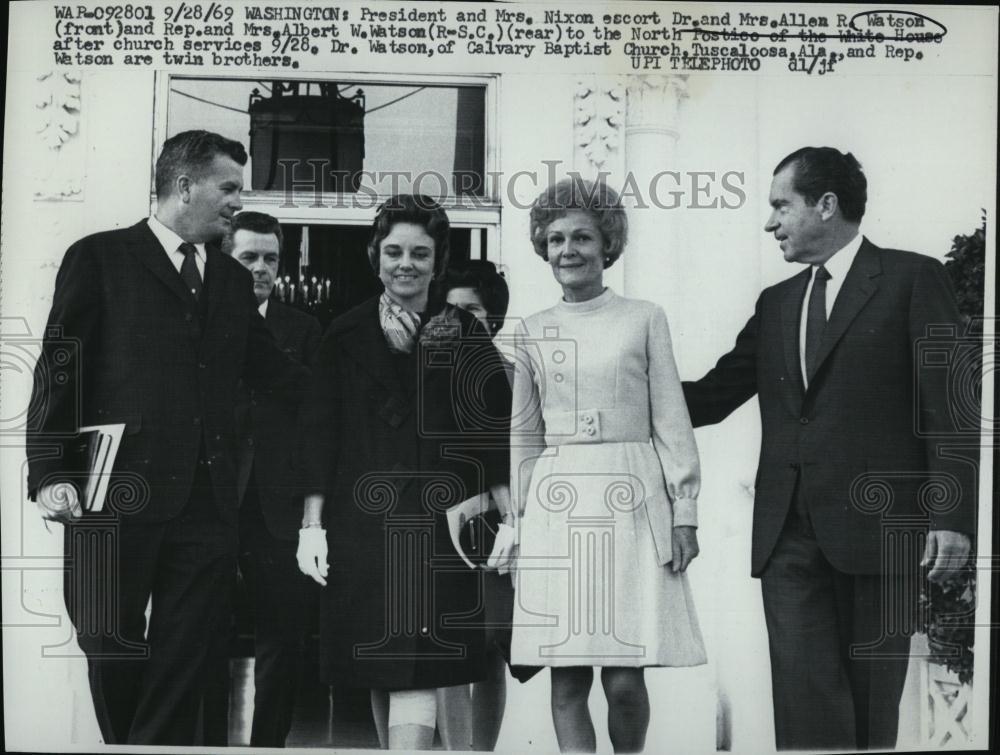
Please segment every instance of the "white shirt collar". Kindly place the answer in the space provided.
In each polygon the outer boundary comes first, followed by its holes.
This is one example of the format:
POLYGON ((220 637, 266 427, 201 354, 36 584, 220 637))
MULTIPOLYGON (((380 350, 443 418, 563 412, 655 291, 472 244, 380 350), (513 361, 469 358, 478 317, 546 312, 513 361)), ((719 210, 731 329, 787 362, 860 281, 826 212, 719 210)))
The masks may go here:
MULTIPOLYGON (((179 272, 184 256, 179 250, 180 245, 184 243, 184 239, 154 216, 149 217, 147 222, 152 232, 166 252, 173 265, 179 272)), ((206 255, 204 242, 195 244, 197 261, 200 272, 204 273, 204 266, 206 255)))
POLYGON ((864 237, 859 232, 855 237, 831 256, 823 265, 831 276, 831 280, 835 280, 842 282, 846 276, 863 242, 864 237))
POLYGON ((264 302, 259 305, 258 310, 262 317, 266 318, 269 303, 269 299, 265 299, 264 302))

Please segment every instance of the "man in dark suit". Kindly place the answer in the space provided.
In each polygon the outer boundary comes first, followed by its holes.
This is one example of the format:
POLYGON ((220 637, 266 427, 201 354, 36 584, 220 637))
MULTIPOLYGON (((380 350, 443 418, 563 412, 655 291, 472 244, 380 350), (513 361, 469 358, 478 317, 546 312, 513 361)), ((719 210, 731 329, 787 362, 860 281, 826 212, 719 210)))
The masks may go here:
MULTIPOLYGON (((298 570, 296 555, 298 534, 302 520, 302 502, 294 493, 297 482, 293 467, 297 416, 293 407, 255 391, 244 392, 237 411, 239 434, 240 545, 239 566, 253 608, 255 639, 255 694, 250 746, 283 747, 291 726, 297 679, 310 613, 309 599, 319 600, 312 582, 298 570)), ((279 347, 298 361, 309 365, 322 335, 316 318, 270 298, 278 272, 283 236, 277 219, 257 211, 237 214, 222 248, 252 273, 254 293, 267 326, 279 347)))
POLYGON ((36 368, 32 418, 27 434, 29 493, 48 518, 65 521, 65 601, 86 658, 97 719, 106 744, 191 745, 212 637, 225 629, 230 613, 231 584, 235 571, 238 514, 234 398, 239 379, 296 400, 307 372, 278 349, 259 315, 247 271, 212 245, 228 230, 239 204, 246 153, 240 144, 206 131, 180 132, 165 143, 156 165, 157 212, 132 227, 88 236, 70 247, 59 270, 41 358, 36 368), (81 512, 78 489, 84 468, 72 455, 80 426, 121 422, 126 427, 103 511, 81 512))
POLYGON ((894 748, 922 564, 930 567, 930 580, 947 581, 967 559, 975 526, 975 468, 943 450, 950 430, 949 394, 940 370, 921 369, 919 342, 937 325, 959 336, 959 313, 942 265, 925 255, 879 248, 858 234, 867 196, 867 182, 855 157, 830 148, 804 148, 789 155, 776 167, 769 198, 773 211, 764 229, 776 236, 787 261, 809 265, 803 272, 763 291, 735 345, 701 381, 683 384, 694 426, 717 423, 756 393, 762 418, 762 444, 756 487, 752 547, 752 574, 760 577, 770 646, 776 739, 778 749, 894 748), (935 502, 927 485, 947 493, 935 502))

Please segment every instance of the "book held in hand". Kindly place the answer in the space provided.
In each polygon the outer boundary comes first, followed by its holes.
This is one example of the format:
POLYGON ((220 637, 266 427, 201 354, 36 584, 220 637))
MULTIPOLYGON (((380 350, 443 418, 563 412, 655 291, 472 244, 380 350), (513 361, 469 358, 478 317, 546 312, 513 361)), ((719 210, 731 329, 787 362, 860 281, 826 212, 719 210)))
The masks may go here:
POLYGON ((78 435, 74 442, 74 450, 77 463, 75 467, 83 474, 79 486, 80 505, 83 511, 96 513, 102 511, 105 503, 111 474, 125 428, 123 423, 110 424, 81 427, 78 435))

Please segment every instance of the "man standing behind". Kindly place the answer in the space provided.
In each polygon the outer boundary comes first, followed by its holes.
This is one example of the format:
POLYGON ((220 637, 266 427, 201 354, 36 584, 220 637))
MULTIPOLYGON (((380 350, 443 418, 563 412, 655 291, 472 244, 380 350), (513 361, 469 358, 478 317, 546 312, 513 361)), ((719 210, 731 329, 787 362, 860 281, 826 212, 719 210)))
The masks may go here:
MULTIPOLYGON (((312 581, 300 572, 296 558, 297 539, 302 520, 302 502, 295 496, 296 482, 293 469, 297 414, 293 407, 251 390, 238 405, 240 518, 240 547, 239 564, 253 609, 255 640, 255 696, 250 745, 254 747, 283 747, 291 726, 296 687, 306 632, 310 598, 317 599, 312 581)), ((321 332, 316 318, 269 298, 277 276, 283 237, 279 222, 270 215, 249 211, 238 214, 223 242, 223 249, 252 273, 254 291, 260 312, 281 350, 308 366, 319 343, 321 332)))
POLYGON ((207 243, 219 241, 239 209, 246 152, 241 144, 206 131, 188 131, 167 139, 155 166, 156 214, 128 228, 88 236, 69 248, 60 268, 32 396, 33 418, 27 432, 28 490, 47 518, 65 521, 65 601, 88 661, 91 693, 105 744, 191 745, 213 636, 224 630, 230 615, 231 582, 235 571, 237 502, 233 395, 240 379, 296 400, 307 372, 277 347, 257 312, 247 271, 207 243), (125 427, 104 512, 81 512, 77 487, 84 471, 71 455, 80 426, 121 422, 125 427))
POLYGON ((896 742, 899 703, 905 678, 921 565, 930 566, 928 579, 945 582, 966 562, 975 525, 975 469, 940 452, 950 429, 946 384, 919 371, 918 344, 932 326, 951 326, 958 335, 960 317, 942 265, 928 256, 877 247, 858 233, 867 198, 867 182, 856 158, 831 148, 807 148, 791 153, 775 168, 770 195, 772 212, 764 230, 774 234, 787 261, 809 265, 801 273, 763 291, 733 349, 701 380, 683 385, 694 426, 719 422, 756 393, 762 418, 762 441, 754 509, 751 573, 760 578, 770 647, 776 740, 778 749, 893 748, 896 742), (925 482, 950 490, 946 501, 931 501, 925 482), (909 550, 904 546, 915 522, 918 534, 909 550))

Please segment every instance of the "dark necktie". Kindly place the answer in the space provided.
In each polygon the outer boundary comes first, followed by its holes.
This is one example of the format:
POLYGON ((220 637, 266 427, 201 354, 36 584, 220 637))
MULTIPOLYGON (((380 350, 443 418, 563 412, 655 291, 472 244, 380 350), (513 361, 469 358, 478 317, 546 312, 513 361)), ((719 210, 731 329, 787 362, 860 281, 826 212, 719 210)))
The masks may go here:
POLYGON ((825 267, 821 266, 816 269, 807 309, 807 315, 805 345, 805 358, 807 378, 811 380, 815 372, 821 338, 827 321, 826 312, 826 285, 831 276, 825 267))
POLYGON ((180 274, 185 286, 192 294, 197 301, 199 299, 202 289, 202 279, 197 266, 196 259, 196 247, 188 242, 184 242, 179 246, 179 250, 184 254, 184 259, 180 269, 180 274))

